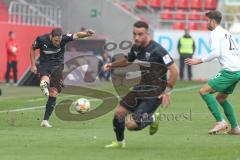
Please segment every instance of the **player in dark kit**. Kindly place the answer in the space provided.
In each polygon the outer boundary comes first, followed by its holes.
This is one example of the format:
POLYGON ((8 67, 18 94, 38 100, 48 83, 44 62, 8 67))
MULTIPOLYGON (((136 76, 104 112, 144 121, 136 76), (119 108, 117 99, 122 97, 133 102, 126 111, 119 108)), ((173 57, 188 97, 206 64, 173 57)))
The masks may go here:
POLYGON ((95 32, 91 30, 87 30, 84 32, 77 32, 73 34, 63 34, 62 28, 56 28, 51 31, 53 32, 37 37, 30 50, 31 64, 31 71, 35 74, 39 74, 40 78, 40 88, 42 91, 48 98, 46 105, 46 108, 43 121, 42 120, 41 126, 46 127, 53 127, 48 123, 49 118, 53 112, 56 101, 57 94, 61 92, 63 85, 63 80, 62 73, 64 66, 64 58, 65 46, 68 42, 79 39, 92 36, 95 32), (35 50, 40 49, 40 63, 37 69, 35 62, 35 50))
POLYGON ((105 148, 123 148, 127 145, 124 140, 124 133, 125 127, 131 131, 136 131, 141 130, 150 125, 149 135, 153 135, 157 132, 160 115, 156 110, 161 103, 163 103, 163 107, 167 107, 170 102, 170 93, 176 82, 178 75, 178 69, 173 60, 165 49, 160 45, 154 41, 150 39, 149 32, 149 26, 145 22, 139 21, 134 24, 133 29, 133 35, 135 43, 126 57, 105 65, 104 68, 106 70, 117 67, 123 67, 129 65, 129 62, 133 62, 138 64, 141 72, 141 79, 138 85, 134 86, 132 90, 125 96, 121 99, 120 103, 115 112, 113 120, 113 126, 116 136, 117 141, 105 146, 105 148), (167 71, 170 72, 168 81, 167 78, 167 71), (125 123, 125 119, 127 120, 125 123))

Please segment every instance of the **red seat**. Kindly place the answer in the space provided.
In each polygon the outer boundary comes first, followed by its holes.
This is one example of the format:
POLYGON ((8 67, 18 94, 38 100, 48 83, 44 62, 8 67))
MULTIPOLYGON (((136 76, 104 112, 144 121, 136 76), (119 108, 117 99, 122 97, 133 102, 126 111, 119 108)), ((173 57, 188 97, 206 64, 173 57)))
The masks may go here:
POLYGON ((127 5, 127 4, 124 3, 120 4, 124 9, 130 12, 132 12, 131 8, 127 5))
POLYGON ((174 18, 178 20, 182 20, 186 19, 186 11, 182 10, 177 10, 175 13, 175 14, 174 18))
POLYGON ((197 9, 201 10, 202 8, 202 0, 192 0, 191 3, 191 8, 193 9, 197 9))
POLYGON ((163 10, 160 14, 160 18, 163 19, 172 19, 173 18, 172 11, 168 9, 163 10))
POLYGON ((146 8, 148 5, 148 0, 137 0, 135 6, 135 7, 140 8, 146 8))
POLYGON ((214 10, 216 9, 217 5, 217 1, 215 0, 206 0, 205 3, 205 9, 214 10))
POLYGON ((175 8, 175 0, 165 0, 164 3, 164 8, 171 8, 171 9, 175 8))
POLYGON ((143 16, 141 15, 139 16, 138 16, 140 20, 145 22, 148 23, 150 22, 143 16))
POLYGON ((0 21, 8 21, 9 16, 8 13, 8 8, 3 1, 0 0, 0 21))
MULTIPOLYGON (((203 15, 202 13, 201 20, 206 21, 207 21, 207 16, 206 18, 205 12, 203 15)), ((207 11, 205 11, 206 12, 207 14, 207 11)))
POLYGON ((199 12, 195 10, 191 10, 188 17, 189 20, 200 20, 201 17, 199 12))
POLYGON ((188 9, 189 7, 189 0, 178 0, 177 4, 177 8, 182 9, 188 9))
POLYGON ((150 2, 150 6, 153 8, 160 9, 161 8, 162 0, 151 0, 150 2))
POLYGON ((207 25, 207 23, 201 23, 200 26, 200 30, 208 30, 207 25))
POLYGON ((177 30, 184 30, 185 28, 185 27, 184 23, 178 22, 174 22, 172 25, 172 29, 177 30))
POLYGON ((198 30, 198 24, 196 23, 190 22, 189 24, 188 22, 188 27, 186 27, 190 30, 198 30))

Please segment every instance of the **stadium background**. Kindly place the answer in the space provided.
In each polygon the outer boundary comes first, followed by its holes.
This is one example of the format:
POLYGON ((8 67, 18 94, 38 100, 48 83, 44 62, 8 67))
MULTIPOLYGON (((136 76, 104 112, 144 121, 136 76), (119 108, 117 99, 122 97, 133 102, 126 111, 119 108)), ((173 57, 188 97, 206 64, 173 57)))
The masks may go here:
MULTIPOLYGON (((239 4, 238 0, 203 0, 182 0, 178 1, 172 0, 99 0, 97 1, 93 0, 83 1, 73 0, 69 1, 61 0, 22 0, 14 1, 8 0, 1 0, 0 5, 1 13, 0 18, 1 32, 0 59, 2 66, 0 69, 0 80, 4 80, 4 75, 6 68, 5 61, 6 63, 5 43, 7 39, 7 33, 11 30, 15 31, 17 36, 17 42, 20 47, 19 62, 19 70, 18 77, 20 78, 29 66, 29 47, 37 35, 49 32, 53 26, 60 26, 64 28, 65 32, 74 32, 79 31, 82 27, 95 29, 97 33, 96 39, 103 39, 110 42, 115 42, 118 44, 124 40, 132 40, 132 25, 135 21, 140 19, 146 21, 150 24, 152 37, 164 46, 177 61, 178 57, 177 50, 177 44, 178 38, 182 36, 184 27, 191 29, 191 34, 194 38, 196 43, 196 49, 195 56, 200 57, 209 53, 209 34, 206 27, 206 20, 204 13, 209 10, 218 9, 223 12, 224 15, 222 24, 231 31, 235 33, 235 36, 238 42, 240 38, 239 29, 239 4)), ((212 62, 207 65, 200 65, 193 68, 193 79, 198 80, 205 80, 209 78, 218 71, 219 67, 216 62, 212 62), (207 68, 208 72, 205 72, 207 68)), ((113 54, 122 53, 122 51, 117 49, 113 54)))

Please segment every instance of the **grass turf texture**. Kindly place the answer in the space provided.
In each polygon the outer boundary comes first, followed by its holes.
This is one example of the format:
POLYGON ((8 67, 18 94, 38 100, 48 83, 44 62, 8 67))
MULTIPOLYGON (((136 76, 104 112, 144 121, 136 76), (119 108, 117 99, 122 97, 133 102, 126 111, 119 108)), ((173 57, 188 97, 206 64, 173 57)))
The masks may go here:
MULTIPOLYGON (((98 159, 111 160, 121 160, 125 159, 138 160, 154 160, 158 159, 169 160, 181 159, 188 160, 216 159, 227 160, 231 159, 236 160, 240 160, 239 149, 239 136, 230 136, 225 134, 214 136, 209 136, 207 132, 215 123, 206 106, 203 102, 198 94, 199 87, 191 87, 200 85, 203 83, 191 82, 178 82, 176 88, 178 89, 172 95, 172 103, 169 109, 165 110, 161 109, 162 117, 158 133, 153 136, 148 136, 148 128, 139 132, 132 132, 126 131, 125 134, 127 144, 127 148, 123 149, 105 149, 103 146, 112 142, 115 138, 112 128, 112 121, 113 111, 99 118, 84 122, 67 122, 59 120, 55 115, 52 116, 51 123, 54 127, 49 129, 39 127, 43 114, 44 109, 39 109, 15 112, 1 112, 7 110, 39 106, 45 105, 46 98, 43 97, 38 88, 32 87, 13 87, 1 86, 3 94, 0 98, 0 160, 51 160, 73 160, 77 159, 92 160, 98 159), (188 90, 182 90, 179 88, 186 88, 187 86, 188 90)), ((240 114, 239 106, 240 102, 238 91, 239 85, 233 94, 229 98, 236 108, 238 118, 240 114)), ((111 85, 106 84, 103 88, 105 90, 113 92, 111 85)), ((60 95, 59 99, 64 99, 67 95, 60 95)), ((91 105, 96 105, 97 101, 93 101, 91 105)), ((72 96, 73 100, 80 97, 72 96)))

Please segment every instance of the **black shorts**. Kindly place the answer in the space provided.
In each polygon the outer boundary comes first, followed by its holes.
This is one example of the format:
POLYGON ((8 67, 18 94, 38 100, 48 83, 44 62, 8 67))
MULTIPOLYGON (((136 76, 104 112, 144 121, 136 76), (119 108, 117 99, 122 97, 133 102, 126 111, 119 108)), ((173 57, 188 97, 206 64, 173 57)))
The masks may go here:
POLYGON ((161 88, 152 88, 151 86, 149 90, 148 88, 142 89, 141 87, 137 86, 135 86, 131 92, 130 92, 125 96, 124 96, 120 102, 120 105, 127 109, 128 111, 133 112, 147 113, 150 114, 154 113, 155 111, 161 103, 163 101, 157 97, 162 93, 162 90, 159 89, 161 88))
POLYGON ((48 76, 50 80, 50 88, 55 88, 59 91, 57 92, 60 93, 63 87, 63 72, 62 74, 64 67, 64 65, 59 65, 61 66, 56 66, 52 67, 48 66, 39 66, 38 68, 38 72, 40 79, 43 76, 48 76))

